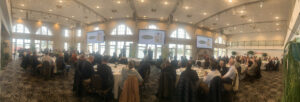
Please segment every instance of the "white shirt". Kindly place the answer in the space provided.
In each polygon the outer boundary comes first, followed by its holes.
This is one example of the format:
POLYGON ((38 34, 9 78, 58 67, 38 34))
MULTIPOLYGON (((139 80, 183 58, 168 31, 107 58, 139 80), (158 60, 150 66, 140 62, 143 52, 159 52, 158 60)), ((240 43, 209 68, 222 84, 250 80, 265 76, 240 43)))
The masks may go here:
POLYGON ((221 78, 221 73, 217 70, 213 70, 207 74, 208 75, 204 77, 204 82, 209 85, 207 86, 210 87, 210 83, 213 78, 217 76, 220 76, 221 78))
POLYGON ((229 78, 233 80, 234 80, 236 75, 237 71, 234 65, 231 65, 229 70, 228 71, 223 77, 224 78, 229 78))

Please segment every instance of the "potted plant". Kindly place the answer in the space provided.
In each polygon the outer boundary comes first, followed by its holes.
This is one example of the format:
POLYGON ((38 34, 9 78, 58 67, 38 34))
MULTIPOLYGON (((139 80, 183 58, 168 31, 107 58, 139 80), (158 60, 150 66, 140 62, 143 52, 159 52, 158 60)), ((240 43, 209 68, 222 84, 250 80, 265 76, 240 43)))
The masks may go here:
POLYGON ((235 51, 233 51, 231 52, 232 56, 234 56, 238 53, 235 51))
POLYGON ((267 57, 268 56, 267 53, 263 53, 262 55, 263 57, 267 57))
POLYGON ((252 56, 253 54, 254 56, 254 51, 251 51, 251 50, 247 52, 247 54, 252 56))

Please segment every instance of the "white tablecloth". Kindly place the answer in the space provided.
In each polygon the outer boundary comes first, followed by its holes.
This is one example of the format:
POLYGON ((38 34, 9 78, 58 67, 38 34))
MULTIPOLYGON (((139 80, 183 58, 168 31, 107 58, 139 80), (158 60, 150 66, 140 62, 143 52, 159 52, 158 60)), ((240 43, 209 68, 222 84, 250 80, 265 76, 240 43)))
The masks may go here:
MULTIPOLYGON (((118 91, 120 85, 121 84, 119 84, 121 80, 120 80, 122 76, 121 77, 121 73, 122 69, 126 67, 126 65, 120 64, 117 65, 113 64, 108 64, 108 66, 110 66, 112 70, 114 79, 114 83, 113 90, 114 98, 117 99, 118 97, 118 93, 119 89, 118 91)), ((95 71, 97 71, 97 65, 95 65, 94 68, 95 71)))
MULTIPOLYGON (((209 69, 203 69, 203 67, 197 68, 199 67, 192 67, 192 70, 195 70, 197 73, 200 80, 203 81, 204 75, 205 77, 205 72, 209 73, 211 70, 209 69)), ((178 82, 181 74, 184 70, 185 71, 186 68, 180 68, 176 70, 176 75, 177 73, 176 80, 176 86, 178 82)))
POLYGON ((262 61, 261 69, 262 69, 266 70, 266 66, 268 63, 268 61, 262 61))

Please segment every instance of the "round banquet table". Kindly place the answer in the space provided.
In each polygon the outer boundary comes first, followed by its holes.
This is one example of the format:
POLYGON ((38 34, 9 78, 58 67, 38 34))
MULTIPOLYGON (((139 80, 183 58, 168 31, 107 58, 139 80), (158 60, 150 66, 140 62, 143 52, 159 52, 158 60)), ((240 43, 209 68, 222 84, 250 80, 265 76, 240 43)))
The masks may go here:
MULTIPOLYGON (((203 67, 198 68, 200 67, 194 67, 193 65, 192 70, 195 70, 197 73, 200 80, 201 81, 203 81, 205 74, 205 72, 209 72, 208 73, 212 70, 208 69, 204 69, 203 67)), ((176 76, 177 74, 176 79, 176 85, 177 85, 180 78, 181 73, 184 71, 185 71, 186 68, 180 68, 176 70, 176 76)))

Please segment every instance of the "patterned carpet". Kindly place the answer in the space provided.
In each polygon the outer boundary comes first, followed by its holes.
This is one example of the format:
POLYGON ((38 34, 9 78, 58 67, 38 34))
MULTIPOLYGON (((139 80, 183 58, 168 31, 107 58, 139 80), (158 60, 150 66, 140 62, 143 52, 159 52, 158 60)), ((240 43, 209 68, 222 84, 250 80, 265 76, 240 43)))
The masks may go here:
MULTIPOLYGON (((35 75, 31 75, 30 71, 24 70, 20 67, 20 60, 11 62, 7 67, 0 71, 0 102, 97 102, 102 102, 91 96, 84 97, 80 99, 74 96, 72 89, 74 72, 72 69, 67 76, 56 76, 49 80, 44 80, 41 76, 35 75)), ((240 84, 240 91, 236 94, 235 98, 235 102, 277 102, 280 100, 282 93, 283 89, 282 72, 268 72, 262 71, 262 78, 254 83, 246 82, 242 81, 240 84)), ((146 86, 143 93, 141 97, 142 102, 158 102, 155 95, 158 87, 158 81, 160 73, 160 70, 156 68, 152 68, 150 77, 149 81, 144 85, 146 86)))

